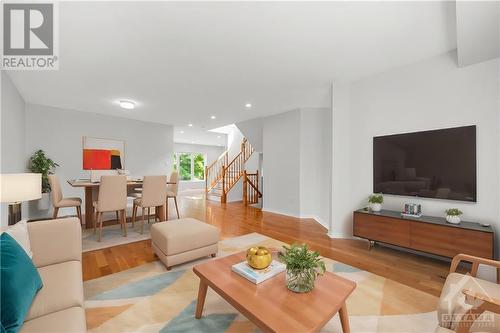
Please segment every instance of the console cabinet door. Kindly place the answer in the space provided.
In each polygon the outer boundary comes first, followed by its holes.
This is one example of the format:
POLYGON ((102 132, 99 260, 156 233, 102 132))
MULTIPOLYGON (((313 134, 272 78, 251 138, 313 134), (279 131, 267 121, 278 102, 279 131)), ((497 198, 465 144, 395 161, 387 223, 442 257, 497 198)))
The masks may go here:
POLYGON ((410 247, 410 234, 409 236, 410 229, 408 221, 396 219, 380 216, 361 213, 354 213, 353 220, 353 234, 358 237, 365 238, 370 240, 383 242, 395 245, 406 247, 410 247))
POLYGON ((492 259, 493 253, 493 234, 479 231, 443 226, 417 222, 411 222, 411 248, 418 250, 451 258, 460 253, 472 255, 492 259))

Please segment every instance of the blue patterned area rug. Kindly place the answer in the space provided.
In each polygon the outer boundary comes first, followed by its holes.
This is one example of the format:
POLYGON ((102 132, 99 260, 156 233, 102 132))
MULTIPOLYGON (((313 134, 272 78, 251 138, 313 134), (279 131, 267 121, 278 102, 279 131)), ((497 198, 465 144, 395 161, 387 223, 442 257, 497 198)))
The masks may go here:
MULTIPOLYGON (((193 265, 212 259, 206 258, 176 268, 167 272, 164 266, 159 261, 142 265, 132 269, 85 282, 84 287, 88 328, 90 332, 209 332, 242 332, 254 333, 260 330, 209 288, 202 318, 198 320, 194 318, 199 279, 192 271, 193 265)), ((328 270, 356 282, 358 287, 349 298, 347 304, 352 332, 434 332, 437 324, 436 307, 438 298, 393 281, 326 258, 328 270)), ((256 233, 223 240, 220 244, 219 257, 243 251, 252 246, 257 245, 280 248, 283 243, 256 233)), ((342 332, 337 314, 322 330, 322 332, 342 332)))

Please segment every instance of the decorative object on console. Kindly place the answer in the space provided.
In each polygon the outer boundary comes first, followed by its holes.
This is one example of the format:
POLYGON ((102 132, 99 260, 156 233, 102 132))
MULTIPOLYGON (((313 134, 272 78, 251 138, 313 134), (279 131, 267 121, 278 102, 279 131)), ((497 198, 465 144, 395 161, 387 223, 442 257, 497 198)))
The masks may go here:
POLYGON ((248 265, 255 269, 265 269, 271 264, 272 260, 272 256, 270 252, 267 248, 262 246, 254 247, 247 249, 246 258, 248 265))
POLYGON ((400 214, 404 217, 407 217, 418 218, 422 217, 422 213, 421 206, 420 204, 411 203, 407 203, 406 205, 405 203, 404 211, 400 214))
POLYGON ((47 210, 50 208, 50 204, 49 193, 51 189, 49 182, 48 176, 54 173, 56 167, 60 166, 50 158, 46 156, 46 152, 40 149, 35 151, 31 157, 29 163, 29 168, 32 173, 38 173, 42 175, 42 181, 41 185, 42 195, 41 199, 38 201, 37 205, 39 210, 47 210))
POLYGON ((374 212, 378 212, 381 211, 382 207, 383 200, 383 194, 381 193, 377 194, 373 194, 369 196, 368 201, 370 205, 370 210, 374 212))
POLYGON ((461 220, 460 215, 464 214, 458 209, 456 208, 453 208, 445 210, 446 216, 446 221, 449 223, 455 224, 459 224, 461 220))
POLYGON ((39 173, 21 173, 17 174, 0 174, 0 202, 9 203, 9 217, 8 224, 12 225, 21 220, 21 202, 24 201, 35 200, 41 198, 42 181, 42 175, 39 173))
POLYGON ((124 169, 124 163, 125 141, 118 140, 98 138, 83 136, 83 170, 107 170, 124 169))
POLYGON ((283 245, 284 251, 279 253, 279 259, 286 264, 286 284, 288 289, 295 292, 302 293, 311 291, 314 287, 314 283, 318 275, 322 275, 326 271, 325 264, 320 257, 319 253, 315 251, 309 251, 306 244, 301 245, 293 244, 289 247, 283 245))

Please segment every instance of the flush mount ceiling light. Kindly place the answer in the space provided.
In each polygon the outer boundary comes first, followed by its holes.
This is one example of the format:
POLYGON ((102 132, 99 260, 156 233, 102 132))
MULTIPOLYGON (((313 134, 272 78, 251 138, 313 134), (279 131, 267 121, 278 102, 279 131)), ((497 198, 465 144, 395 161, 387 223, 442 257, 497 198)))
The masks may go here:
POLYGON ((250 103, 246 103, 245 106, 246 109, 251 109, 252 108, 252 104, 250 103))
POLYGON ((220 135, 216 137, 219 139, 222 137, 220 135))
POLYGON ((119 104, 121 108, 129 110, 134 109, 136 104, 134 102, 127 100, 121 100, 120 99, 119 104))
POLYGON ((189 123, 188 126, 191 127, 194 125, 191 123, 189 123))
POLYGON ((216 117, 215 115, 214 115, 213 115, 210 117, 212 120, 217 118, 216 117))
POLYGON ((180 134, 184 134, 184 131, 182 130, 181 129, 180 134))

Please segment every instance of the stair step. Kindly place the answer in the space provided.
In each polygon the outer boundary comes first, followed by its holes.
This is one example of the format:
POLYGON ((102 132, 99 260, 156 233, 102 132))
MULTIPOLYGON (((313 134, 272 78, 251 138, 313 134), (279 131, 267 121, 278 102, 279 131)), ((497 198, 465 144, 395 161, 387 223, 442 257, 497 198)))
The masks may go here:
POLYGON ((209 194, 207 197, 207 199, 212 201, 221 202, 221 198, 220 196, 216 196, 212 195, 209 194))

